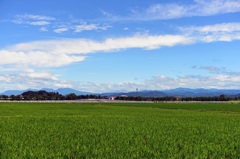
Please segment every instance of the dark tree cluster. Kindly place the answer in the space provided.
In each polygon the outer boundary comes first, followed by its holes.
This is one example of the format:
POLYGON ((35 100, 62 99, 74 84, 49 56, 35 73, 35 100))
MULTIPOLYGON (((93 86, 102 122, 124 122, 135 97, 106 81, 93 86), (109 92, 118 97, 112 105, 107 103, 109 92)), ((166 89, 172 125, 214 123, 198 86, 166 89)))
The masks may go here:
POLYGON ((240 96, 236 97, 230 97, 223 95, 219 95, 221 96, 207 97, 173 97, 169 96, 163 97, 148 97, 132 96, 123 96, 125 97, 120 96, 116 97, 115 100, 119 100, 136 101, 225 101, 236 100, 240 100, 240 96))
POLYGON ((93 94, 87 95, 77 95, 73 93, 68 94, 66 95, 62 95, 57 92, 49 92, 42 90, 38 91, 29 91, 25 92, 20 95, 9 95, 11 96, 4 95, 0 95, 0 99, 3 100, 70 100, 87 99, 100 99, 101 97, 102 96, 96 95, 91 95, 93 94))

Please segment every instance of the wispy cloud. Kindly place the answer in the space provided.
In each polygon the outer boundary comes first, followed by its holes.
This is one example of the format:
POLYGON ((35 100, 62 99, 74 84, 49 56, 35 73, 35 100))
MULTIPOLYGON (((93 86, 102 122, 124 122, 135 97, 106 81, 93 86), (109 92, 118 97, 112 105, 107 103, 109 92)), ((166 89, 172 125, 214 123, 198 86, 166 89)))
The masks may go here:
POLYGON ((71 23, 67 24, 69 25, 60 26, 59 25, 57 29, 54 29, 54 32, 57 33, 62 33, 68 31, 72 31, 76 33, 79 33, 85 31, 89 31, 96 30, 94 31, 102 30, 106 30, 112 26, 106 25, 102 25, 102 26, 98 24, 91 23, 89 24, 85 22, 83 22, 79 24, 71 23))
POLYGON ((55 18, 48 16, 36 15, 28 14, 25 14, 21 15, 17 15, 14 20, 13 22, 19 24, 23 24, 34 25, 41 26, 48 25, 52 22, 51 21, 57 20, 55 18))
POLYGON ((31 20, 42 21, 42 20, 46 21, 57 20, 53 17, 40 15, 26 14, 22 14, 24 15, 19 15, 15 16, 18 18, 16 19, 22 19, 20 20, 24 19, 27 20, 31 20))
POLYGON ((73 27, 75 32, 89 31, 92 30, 105 30, 111 26, 100 26, 97 24, 91 24, 83 23, 79 25, 76 25, 73 27))
POLYGON ((134 16, 138 17, 142 15, 143 16, 142 20, 150 20, 167 19, 171 19, 184 17, 201 16, 210 16, 220 14, 229 13, 240 12, 240 1, 238 0, 195 0, 195 3, 191 4, 184 5, 178 4, 157 4, 153 5, 146 9, 144 13, 135 12, 134 16))
POLYGON ((77 33, 79 33, 85 31, 90 31, 94 30, 97 31, 102 30, 106 30, 112 26, 108 25, 102 25, 93 23, 81 22, 77 21, 79 20, 70 20, 66 22, 60 20, 53 17, 48 16, 36 15, 28 14, 25 14, 21 15, 17 15, 13 21, 13 22, 17 24, 21 24, 37 26, 43 26, 38 30, 42 31, 46 31, 51 30, 56 33, 62 33, 67 31, 71 31, 77 33), (45 26, 49 26, 47 30, 45 26))
POLYGON ((55 29, 54 32, 57 33, 61 33, 65 32, 69 30, 68 28, 57 28, 59 29, 55 29))
POLYGON ((63 40, 41 41, 33 42, 17 44, 10 47, 4 50, 0 50, 1 59, 0 60, 0 65, 7 65, 9 64, 44 67, 55 67, 82 61, 86 58, 86 54, 97 52, 102 52, 115 51, 121 49, 137 48, 148 49, 154 49, 159 48, 165 46, 172 46, 190 43, 191 39, 183 36, 177 35, 162 35, 158 36, 146 35, 138 36, 120 38, 112 39, 110 38, 103 41, 96 42, 91 40, 81 39, 67 39, 63 40), (41 58, 41 60, 38 59, 41 58))
POLYGON ((45 32, 49 31, 48 30, 46 27, 42 27, 38 30, 45 32))
POLYGON ((192 3, 185 4, 177 3, 157 3, 150 6, 146 8, 140 9, 133 9, 131 13, 127 16, 126 17, 117 15, 117 16, 112 14, 105 11, 102 12, 104 16, 111 20, 116 21, 128 20, 135 21, 140 21, 159 20, 163 20, 181 18, 185 17, 202 16, 209 16, 221 14, 230 13, 240 12, 240 1, 238 0, 196 0, 192 3))
POLYGON ((222 67, 208 66, 199 66, 201 67, 197 66, 193 66, 192 69, 195 69, 204 70, 212 74, 218 74, 230 76, 240 76, 240 72, 228 70, 226 67, 222 67))
POLYGON ((218 32, 222 33, 239 32, 240 30, 240 23, 224 23, 220 24, 210 25, 205 26, 195 27, 197 26, 189 27, 182 28, 183 31, 187 31, 193 33, 202 33, 206 34, 211 33, 220 33, 218 32))
MULTIPOLYGON (((1 59, 0 60, 0 65, 6 65, 10 64, 43 67, 56 67, 82 61, 86 59, 87 54, 99 52, 115 52, 122 49, 129 49, 134 48, 151 50, 152 49, 158 49, 162 47, 172 47, 178 45, 188 45, 193 43, 202 42, 206 42, 206 43, 218 41, 227 41, 240 40, 240 31, 238 27, 239 23, 231 23, 229 24, 221 24, 210 26, 194 27, 186 28, 181 34, 175 35, 160 35, 138 34, 133 36, 114 38, 108 38, 102 41, 96 41, 88 39, 64 39, 60 40, 40 41, 16 44, 4 49, 0 50, 1 59), (41 57, 41 60, 38 58, 41 57)), ((59 32, 67 31, 64 29, 60 30, 57 31, 59 32)))
POLYGON ((195 27, 197 26, 185 27, 180 27, 180 31, 184 34, 195 38, 201 41, 207 42, 222 41, 228 41, 239 40, 240 38, 240 23, 224 23, 220 24, 210 25, 205 26, 201 26, 195 27))
POLYGON ((37 25, 41 26, 42 25, 47 25, 51 23, 47 21, 33 21, 35 22, 30 22, 27 24, 33 25, 37 25))

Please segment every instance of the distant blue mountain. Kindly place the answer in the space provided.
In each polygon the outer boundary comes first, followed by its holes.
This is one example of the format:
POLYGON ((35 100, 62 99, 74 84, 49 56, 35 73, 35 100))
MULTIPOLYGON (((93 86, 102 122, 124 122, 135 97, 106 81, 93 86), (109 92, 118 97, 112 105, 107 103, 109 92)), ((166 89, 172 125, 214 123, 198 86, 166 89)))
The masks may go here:
POLYGON ((43 90, 49 92, 55 92, 57 91, 51 88, 43 88, 40 90, 43 90))
POLYGON ((75 93, 77 95, 84 95, 91 94, 93 93, 80 91, 74 89, 68 88, 60 88, 54 91, 58 92, 59 94, 66 95, 71 93, 75 93))
MULTIPOLYGON (((170 96, 189 97, 208 97, 219 96, 223 94, 227 96, 239 96, 240 94, 240 90, 226 89, 206 89, 198 88, 200 89, 181 88, 175 88, 177 89, 163 90, 146 90, 135 92, 112 92, 99 94, 102 96, 109 96, 107 97, 116 96, 133 96, 152 97, 163 97, 170 96)), ((86 92, 77 90, 70 88, 60 88, 55 90, 50 88, 43 88, 40 90, 44 90, 48 92, 58 92, 59 94, 66 95, 71 93, 75 93, 77 95, 98 94, 96 93, 86 92)), ((8 90, 2 93, 0 93, 2 95, 6 95, 10 96, 11 95, 18 95, 22 94, 22 93, 30 90, 35 91, 39 91, 34 89, 33 89, 30 89, 26 90, 8 90)))
POLYGON ((191 97, 200 97, 198 96, 205 97, 210 96, 210 97, 222 95, 223 94, 228 96, 233 95, 239 94, 240 92, 240 90, 224 89, 205 89, 201 88, 197 89, 183 88, 175 88, 177 89, 166 90, 162 92, 166 93, 169 96, 174 96, 191 97))
POLYGON ((77 95, 82 95, 93 94, 89 92, 85 92, 77 90, 70 88, 59 88, 55 90, 50 88, 43 88, 40 90, 44 90, 48 92, 58 92, 59 94, 66 95, 72 93, 76 94, 77 95))
POLYGON ((23 92, 30 91, 30 90, 33 91, 38 91, 35 89, 29 89, 25 90, 8 90, 1 93, 0 94, 1 95, 8 95, 6 96, 15 95, 19 95, 23 93, 23 92))
MULTIPOLYGON (((71 93, 75 93, 77 95, 84 95, 91 94, 93 93, 80 91, 74 89, 68 88, 60 88, 56 90, 49 88, 43 88, 39 90, 43 90, 49 92, 58 92, 59 94, 66 95, 71 93)), ((8 95, 6 96, 15 95, 19 95, 23 93, 23 92, 30 91, 30 90, 33 91, 40 91, 36 89, 28 89, 26 90, 8 90, 4 92, 0 93, 0 95, 8 95)))
POLYGON ((205 89, 199 88, 199 89, 181 88, 175 88, 177 89, 163 90, 160 91, 156 90, 147 90, 136 92, 115 93, 114 92, 110 93, 104 93, 101 95, 110 96, 122 96, 120 95, 127 96, 134 96, 151 97, 163 97, 168 96, 191 97, 208 97, 219 96, 223 94, 227 96, 232 96, 240 94, 240 90, 224 89, 205 89))
POLYGON ((26 91, 24 90, 8 90, 6 91, 5 91, 1 93, 0 94, 3 95, 8 95, 6 96, 15 95, 19 95, 23 93, 24 92, 26 91))

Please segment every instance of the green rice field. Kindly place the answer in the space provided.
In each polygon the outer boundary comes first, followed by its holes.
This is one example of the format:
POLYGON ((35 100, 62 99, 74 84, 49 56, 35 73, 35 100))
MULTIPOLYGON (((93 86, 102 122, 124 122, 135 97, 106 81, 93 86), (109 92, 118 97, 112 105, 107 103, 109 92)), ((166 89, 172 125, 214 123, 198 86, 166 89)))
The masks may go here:
POLYGON ((220 103, 119 103, 3 103, 0 103, 0 159, 8 159, 49 158, 69 158, 73 159, 90 158, 134 158, 138 159, 143 158, 160 158, 165 159, 169 158, 176 159, 186 158, 193 159, 204 159, 211 158, 218 159, 222 158, 235 159, 240 158, 240 104, 220 103))

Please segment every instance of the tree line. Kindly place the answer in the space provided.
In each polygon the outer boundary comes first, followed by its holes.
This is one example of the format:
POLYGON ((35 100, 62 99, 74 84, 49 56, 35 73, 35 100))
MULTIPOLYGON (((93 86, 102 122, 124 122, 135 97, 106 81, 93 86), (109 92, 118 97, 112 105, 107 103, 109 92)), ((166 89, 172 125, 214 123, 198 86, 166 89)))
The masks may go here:
MULTIPOLYGON (((29 91, 25 92, 20 95, 9 95, 11 96, 4 95, 0 95, 0 100, 18 100, 16 101, 25 100, 73 100, 92 99, 108 99, 108 97, 104 96, 91 94, 87 95, 77 95, 73 93, 72 93, 65 95, 60 94, 57 92, 49 92, 42 90, 38 91, 29 91)), ((112 98, 115 100, 135 101, 151 101, 155 102, 160 101, 223 101, 240 100, 240 95, 229 97, 231 96, 219 95, 221 96, 207 97, 175 97, 171 96, 161 97, 152 97, 132 96, 119 96, 112 98)))
POLYGON ((29 91, 25 92, 20 95, 9 95, 11 96, 4 95, 0 95, 0 99, 3 100, 72 100, 89 99, 99 99, 102 97, 98 95, 89 94, 91 95, 76 95, 75 93, 71 93, 66 95, 59 94, 58 92, 49 92, 42 90, 38 91, 29 91))
POLYGON ((155 102, 160 101, 225 101, 240 100, 240 96, 230 97, 231 96, 219 95, 221 96, 205 97, 175 97, 171 96, 161 97, 149 97, 133 96, 119 96, 115 98, 115 100, 119 100, 136 101, 157 101, 155 102))

